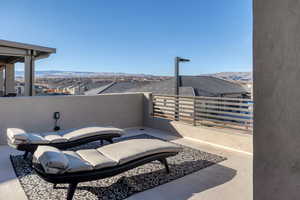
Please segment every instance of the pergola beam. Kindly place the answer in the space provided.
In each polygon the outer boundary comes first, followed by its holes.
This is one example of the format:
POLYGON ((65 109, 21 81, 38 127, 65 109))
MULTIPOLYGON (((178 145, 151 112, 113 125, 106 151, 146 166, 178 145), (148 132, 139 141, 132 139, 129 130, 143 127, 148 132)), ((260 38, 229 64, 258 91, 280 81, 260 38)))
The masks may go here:
POLYGON ((2 40, 0 40, 0 46, 4 46, 9 47, 20 49, 32 50, 48 53, 56 53, 56 49, 55 48, 51 48, 42 46, 35 45, 22 43, 10 41, 2 40))
POLYGON ((27 54, 27 50, 23 49, 21 49, 10 47, 0 46, 0 55, 11 56, 25 56, 27 54))
POLYGON ((9 57, 11 58, 7 59, 6 63, 9 63, 10 64, 24 61, 24 57, 9 57))

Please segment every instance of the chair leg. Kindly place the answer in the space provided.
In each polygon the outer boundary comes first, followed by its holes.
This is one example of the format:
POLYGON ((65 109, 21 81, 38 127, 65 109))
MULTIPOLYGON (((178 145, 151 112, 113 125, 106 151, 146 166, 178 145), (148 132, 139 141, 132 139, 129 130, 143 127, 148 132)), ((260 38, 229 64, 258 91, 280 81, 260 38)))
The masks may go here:
POLYGON ((104 139, 107 141, 112 144, 113 143, 113 139, 111 138, 107 139, 104 139))
POLYGON ((68 189, 67 196, 67 200, 72 200, 76 189, 78 183, 70 183, 68 189))
POLYGON ((28 151, 25 151, 24 156, 23 154, 23 159, 26 159, 28 155, 28 151))
POLYGON ((158 160, 165 166, 166 172, 168 175, 170 172, 170 171, 168 163, 166 158, 162 158, 158 160))

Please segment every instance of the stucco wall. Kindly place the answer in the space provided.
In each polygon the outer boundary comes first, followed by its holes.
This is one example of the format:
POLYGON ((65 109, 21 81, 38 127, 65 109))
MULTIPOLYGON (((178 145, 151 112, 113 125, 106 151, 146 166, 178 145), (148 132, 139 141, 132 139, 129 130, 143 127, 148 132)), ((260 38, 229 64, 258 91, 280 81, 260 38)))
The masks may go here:
POLYGON ((292 200, 300 199, 300 92, 299 88, 300 84, 300 0, 254 0, 254 99, 255 103, 254 108, 254 200, 264 200, 268 199, 277 200, 287 199, 292 200))
POLYGON ((172 121, 164 119, 158 118, 153 118, 151 115, 152 108, 151 107, 152 104, 151 99, 151 93, 145 93, 144 100, 144 126, 149 126, 147 127, 155 128, 170 132, 177 136, 200 140, 204 142, 220 146, 231 149, 248 153, 252 154, 253 150, 253 145, 252 140, 253 138, 251 134, 245 134, 238 130, 232 129, 223 129, 210 127, 200 126, 195 126, 188 124, 184 124, 181 122, 172 121))
POLYGON ((6 143, 6 128, 11 127, 22 128, 28 131, 47 131, 52 130, 54 126, 53 113, 57 111, 61 112, 61 119, 58 124, 64 129, 90 124, 95 124, 111 125, 124 128, 130 127, 143 126, 143 94, 139 93, 133 93, 131 94, 112 94, 93 96, 62 96, 28 97, 6 98, 0 98, 0 143, 2 144, 6 143))

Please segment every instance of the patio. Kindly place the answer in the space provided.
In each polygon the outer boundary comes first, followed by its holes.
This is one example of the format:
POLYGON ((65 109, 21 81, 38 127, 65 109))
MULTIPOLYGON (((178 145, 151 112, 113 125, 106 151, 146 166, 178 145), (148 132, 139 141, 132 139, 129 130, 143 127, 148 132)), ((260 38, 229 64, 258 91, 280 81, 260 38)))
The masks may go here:
MULTIPOLYGON (((227 160, 222 162, 198 171, 194 173, 168 183, 140 193, 138 193, 128 198, 129 199, 202 199, 252 199, 252 156, 248 154, 238 152, 229 150, 204 143, 199 140, 188 139, 175 136, 171 133, 146 127, 142 127, 145 129, 135 128, 127 129, 124 137, 142 134, 147 134, 181 144, 207 152, 227 157, 227 160)), ((26 199, 26 196, 15 174, 9 158, 9 154, 15 154, 20 153, 5 145, 1 145, 0 148, 1 153, 0 162, 0 193, 8 200, 12 199, 17 200, 26 199)))
MULTIPOLYGON (((278 0, 268 0, 264 1, 254 0, 253 9, 254 20, 253 25, 253 63, 255 112, 254 117, 254 149, 253 182, 252 177, 252 157, 249 153, 244 153, 252 142, 245 137, 235 137, 235 133, 229 133, 231 137, 237 140, 230 140, 236 147, 226 146, 228 139, 224 141, 223 133, 217 135, 217 131, 206 131, 192 132, 185 127, 167 122, 157 122, 150 127, 165 127, 173 128, 172 136, 155 131, 155 135, 161 135, 174 141, 195 147, 210 152, 214 152, 227 157, 226 161, 199 171, 183 178, 142 193, 132 196, 131 199, 250 199, 260 200, 269 199, 275 200, 288 199, 299 200, 299 143, 299 115, 300 111, 299 102, 300 91, 294 88, 299 85, 299 19, 299 14, 300 5, 299 1, 291 0, 284 1, 278 0), (181 135, 175 138, 175 131, 197 137, 196 139, 190 140, 181 135), (244 138, 242 143, 237 138, 244 138), (217 145, 212 139, 217 139, 217 145), (196 142, 197 139, 204 142, 196 142), (234 151, 237 147, 239 152, 234 151)), ((148 124, 142 113, 144 109, 142 102, 146 101, 142 95, 126 95, 121 98, 101 97, 78 97, 70 98, 67 105, 64 98, 32 98, 0 99, 0 107, 1 111, 0 120, 0 142, 2 143, 0 161, 1 177, 0 190, 2 199, 24 199, 25 197, 12 169, 8 157, 12 150, 5 145, 5 129, 12 126, 43 131, 51 128, 50 118, 54 111, 59 110, 65 113, 64 127, 68 128, 75 124, 82 124, 96 119, 100 123, 108 124, 112 123, 122 127, 133 127, 144 126, 148 124)))

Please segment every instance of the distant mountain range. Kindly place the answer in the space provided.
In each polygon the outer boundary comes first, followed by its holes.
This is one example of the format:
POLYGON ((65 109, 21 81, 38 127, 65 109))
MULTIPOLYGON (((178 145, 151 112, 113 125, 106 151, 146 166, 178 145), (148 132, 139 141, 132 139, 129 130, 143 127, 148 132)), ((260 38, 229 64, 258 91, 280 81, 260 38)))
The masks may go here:
MULTIPOLYGON (((126 76, 145 77, 150 77, 155 75, 139 74, 124 73, 118 72, 87 72, 67 71, 62 71, 50 70, 48 71, 36 71, 36 75, 37 77, 50 78, 60 78, 81 77, 89 77, 110 76, 126 76)), ((252 73, 250 72, 218 72, 220 73, 210 74, 202 74, 204 75, 211 76, 227 80, 244 81, 252 81, 252 73)), ((16 71, 16 76, 18 77, 22 77, 24 76, 24 72, 22 71, 16 71)))
POLYGON ((211 74, 207 74, 207 75, 223 79, 228 80, 241 81, 245 81, 247 82, 252 81, 252 72, 218 72, 220 73, 211 74))
MULTIPOLYGON (((153 75, 141 74, 135 74, 116 72, 117 73, 111 72, 86 72, 68 71, 62 71, 50 70, 48 71, 36 71, 35 74, 38 77, 54 77, 61 78, 80 77, 87 77, 106 76, 135 76, 142 77, 151 76, 153 75)), ((23 77, 24 75, 24 71, 16 71, 15 73, 17 77, 23 77)))

